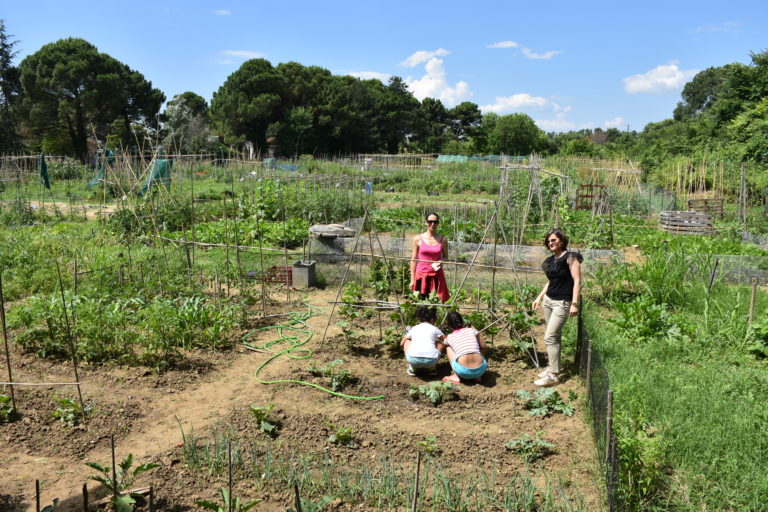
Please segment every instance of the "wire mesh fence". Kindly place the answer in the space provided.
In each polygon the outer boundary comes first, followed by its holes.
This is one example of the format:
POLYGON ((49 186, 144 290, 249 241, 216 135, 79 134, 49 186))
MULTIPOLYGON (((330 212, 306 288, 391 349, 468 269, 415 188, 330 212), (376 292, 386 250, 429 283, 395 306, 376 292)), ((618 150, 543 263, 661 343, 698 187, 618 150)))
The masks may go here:
POLYGON ((605 479, 608 507, 611 512, 623 510, 622 501, 618 491, 619 473, 618 458, 616 437, 613 431, 613 393, 610 386, 610 378, 600 355, 593 345, 592 339, 585 323, 583 310, 578 319, 576 363, 581 378, 585 381, 588 418, 591 425, 600 461, 605 471, 605 479))

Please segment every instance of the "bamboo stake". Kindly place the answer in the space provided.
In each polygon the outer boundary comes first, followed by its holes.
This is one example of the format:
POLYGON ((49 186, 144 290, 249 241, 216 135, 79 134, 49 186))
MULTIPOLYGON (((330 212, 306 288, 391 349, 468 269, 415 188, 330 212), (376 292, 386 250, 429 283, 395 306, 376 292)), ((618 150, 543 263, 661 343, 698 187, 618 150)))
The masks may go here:
POLYGON ((7 332, 6 324, 5 307, 3 290, 2 285, 2 275, 0 272, 0 320, 2 324, 2 329, 4 344, 7 367, 8 378, 14 415, 17 411, 17 408, 15 398, 15 394, 13 384, 13 379, 10 355, 7 332))
POLYGON ((81 389, 80 382, 76 349, 76 345, 73 339, 68 316, 62 279, 59 264, 56 262, 57 273, 62 301, 63 312, 65 317, 65 321, 67 332, 67 337, 70 347, 75 379, 77 383, 77 388, 79 400, 81 407, 82 417, 85 424, 86 420, 86 411, 81 389))
MULTIPOLYGON (((757 278, 753 277, 751 281, 752 285, 751 295, 749 308, 748 321, 748 329, 752 329, 751 328, 753 321, 753 317, 754 313, 756 296, 757 286, 757 278)), ((5 330, 4 323, 4 319, 3 322, 3 327, 5 330)), ((1 289, 0 291, 0 299, 1 297, 1 289)), ((9 365, 10 368, 10 362, 9 365)))
MULTIPOLYGON (((350 268, 352 264, 354 257, 350 256, 348 263, 338 289, 335 301, 338 302, 350 268)), ((328 329, 335 311, 336 304, 334 303, 330 312, 320 345, 322 347, 325 341, 328 329)), ((353 254, 356 252, 358 243, 367 219, 368 217, 368 211, 366 210, 363 218, 363 222, 355 240, 355 243, 353 249, 353 254)))

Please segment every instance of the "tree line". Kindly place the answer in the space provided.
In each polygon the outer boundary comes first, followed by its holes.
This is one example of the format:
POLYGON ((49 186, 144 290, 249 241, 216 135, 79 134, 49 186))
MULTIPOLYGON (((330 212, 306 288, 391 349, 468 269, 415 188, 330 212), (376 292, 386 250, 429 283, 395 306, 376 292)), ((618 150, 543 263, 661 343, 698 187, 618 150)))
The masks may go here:
POLYGON ((475 103, 464 102, 450 108, 435 98, 415 99, 402 78, 393 75, 387 82, 335 75, 325 68, 290 62, 274 65, 265 59, 249 59, 227 78, 209 101, 190 90, 169 100, 141 74, 82 39, 68 38, 47 44, 14 66, 16 43, 0 19, 0 152, 40 150, 87 159, 89 140, 97 139, 113 149, 132 150, 162 143, 172 153, 195 153, 250 143, 263 152, 271 147, 278 156, 309 154, 320 156, 360 153, 390 153, 505 154, 556 153, 640 160, 647 169, 659 168, 665 160, 679 155, 716 154, 768 165, 768 52, 753 53, 750 65, 735 63, 702 71, 684 86, 681 100, 669 119, 648 125, 641 131, 621 131, 616 128, 544 133, 527 114, 483 114, 475 103))

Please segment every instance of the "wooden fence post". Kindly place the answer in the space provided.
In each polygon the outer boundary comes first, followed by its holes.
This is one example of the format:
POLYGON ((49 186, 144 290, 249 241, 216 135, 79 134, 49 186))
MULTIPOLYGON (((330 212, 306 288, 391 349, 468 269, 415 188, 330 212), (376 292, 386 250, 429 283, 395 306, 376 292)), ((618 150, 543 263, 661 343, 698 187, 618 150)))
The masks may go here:
POLYGON ((585 403, 589 404, 590 400, 591 381, 592 359, 592 339, 589 337, 587 337, 587 344, 588 342, 587 351, 587 356, 586 381, 585 403))

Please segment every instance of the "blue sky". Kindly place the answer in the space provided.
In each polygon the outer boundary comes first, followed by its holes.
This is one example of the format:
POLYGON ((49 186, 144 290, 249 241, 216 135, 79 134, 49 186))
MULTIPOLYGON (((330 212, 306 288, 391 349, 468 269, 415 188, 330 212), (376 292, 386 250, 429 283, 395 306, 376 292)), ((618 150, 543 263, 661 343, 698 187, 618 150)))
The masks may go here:
POLYGON ((263 57, 275 64, 291 61, 327 68, 334 73, 367 77, 402 76, 417 98, 438 97, 449 107, 466 100, 478 104, 483 112, 527 113, 547 132, 596 127, 641 130, 645 124, 670 118, 683 86, 697 71, 734 62, 750 63, 749 53, 768 50, 768 0, 695 1, 593 2, 441 1, 316 1, 143 1, 122 2, 48 1, 25 2, 0 0, 0 18, 5 20, 6 30, 19 41, 17 62, 45 44, 66 37, 81 37, 141 73, 169 97, 190 89, 210 101, 214 91, 248 58, 263 57))

